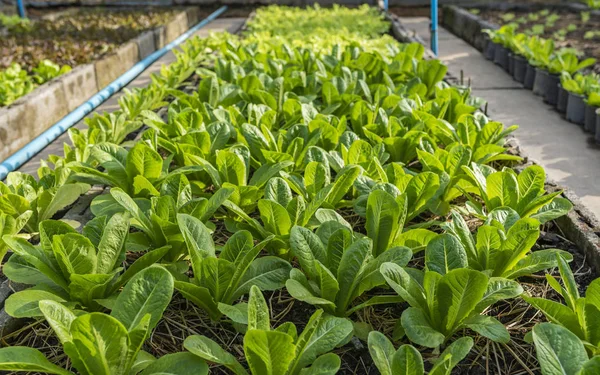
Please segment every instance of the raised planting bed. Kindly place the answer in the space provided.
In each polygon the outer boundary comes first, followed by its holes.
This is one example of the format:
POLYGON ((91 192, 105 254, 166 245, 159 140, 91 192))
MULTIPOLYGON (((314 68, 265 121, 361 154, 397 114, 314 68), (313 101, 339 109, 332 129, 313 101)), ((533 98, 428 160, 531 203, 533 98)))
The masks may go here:
MULTIPOLYGON (((70 71, 50 80, 40 80, 41 86, 29 88, 30 92, 0 109, 0 160, 4 160, 122 74, 139 61, 177 37, 210 13, 210 9, 178 8, 171 10, 156 9, 145 12, 130 9, 122 10, 98 9, 65 10, 57 17, 50 17, 49 11, 37 12, 41 18, 22 27, 5 30, 8 34, 0 39, 0 66, 14 70, 17 63, 24 74, 29 72, 37 77, 38 65, 46 59, 57 66, 53 68, 72 67, 70 71)), ((32 83, 39 82, 35 76, 32 83)))
POLYGON ((189 41, 175 63, 163 70, 150 86, 121 101, 122 119, 98 114, 87 131, 72 131, 73 145, 40 169, 40 183, 23 174, 12 174, 1 189, 4 249, 10 254, 2 269, 9 280, 35 286, 12 295, 4 302, 3 313, 20 319, 20 329, 1 332, 0 371, 30 370, 56 373, 129 374, 340 374, 410 373, 406 367, 435 374, 550 374, 554 364, 576 370, 596 363, 595 326, 580 327, 575 304, 596 318, 598 242, 589 244, 592 233, 582 231, 580 221, 595 225, 570 198, 546 182, 544 169, 528 163, 508 137, 514 130, 491 120, 478 110, 482 103, 465 88, 446 83, 446 66, 429 56, 421 44, 400 44, 386 32, 404 40, 405 34, 375 9, 261 7, 240 36, 223 34, 189 41), (555 307, 569 318, 542 323, 555 307), (125 111, 128 102, 140 103, 134 111, 125 111), (555 362, 543 353, 557 353, 555 362), (565 220, 576 228, 566 232, 565 220), (77 231, 66 224, 75 220, 77 231))

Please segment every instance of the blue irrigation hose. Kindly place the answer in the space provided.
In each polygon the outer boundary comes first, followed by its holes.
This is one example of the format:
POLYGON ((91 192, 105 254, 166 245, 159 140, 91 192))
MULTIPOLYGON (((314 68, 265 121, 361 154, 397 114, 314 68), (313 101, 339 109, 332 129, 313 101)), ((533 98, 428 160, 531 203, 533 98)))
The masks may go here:
POLYGON ((430 32, 431 48, 432 51, 437 57, 438 53, 438 0, 431 0, 431 34, 430 32))
POLYGON ((222 6, 206 18, 173 41, 137 63, 126 72, 74 110, 12 155, 0 164, 0 180, 4 180, 8 173, 17 169, 82 119, 110 97, 128 84, 157 60, 186 40, 197 31, 214 20, 229 8, 226 6, 222 6))
POLYGON ((24 5, 23 0, 17 0, 17 9, 18 13, 21 18, 26 18, 26 13, 24 5))

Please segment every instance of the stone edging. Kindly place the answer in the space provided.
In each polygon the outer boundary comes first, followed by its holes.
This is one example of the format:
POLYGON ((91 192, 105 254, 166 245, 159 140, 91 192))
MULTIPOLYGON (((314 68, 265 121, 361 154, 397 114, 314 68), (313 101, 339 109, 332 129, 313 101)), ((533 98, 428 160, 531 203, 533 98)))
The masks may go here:
POLYGON ((141 60, 170 42, 199 22, 199 8, 189 8, 175 15, 172 21, 166 24, 145 32, 120 46, 110 54, 90 63, 78 66, 71 71, 44 84, 17 100, 9 106, 0 107, 0 160, 4 160, 16 152, 55 123, 74 110, 141 60))
MULTIPOLYGON (((563 190, 562 196, 570 201, 573 205, 573 209, 566 215, 554 221, 555 222, 565 238, 574 243, 577 247, 584 255, 588 264, 594 268, 595 272, 600 273, 600 223, 593 213, 586 208, 580 201, 575 193, 555 182, 548 178, 545 187, 548 192, 563 190)), ((418 36, 403 27, 396 15, 388 15, 388 19, 392 20, 392 30, 395 37, 401 41, 406 42, 417 42, 423 44, 423 40, 418 36)), ((529 165, 540 164, 528 156, 528 155, 519 144, 517 138, 511 137, 508 142, 508 146, 518 155, 524 158, 524 164, 518 167, 523 168, 529 165)), ((469 27, 463 18, 462 25, 465 30, 469 27)), ((433 53, 427 48, 427 57, 433 57, 433 53)), ((452 6, 451 8, 455 8, 473 17, 473 15, 463 10, 452 6)), ((457 82, 455 77, 450 76, 449 82, 457 82)))

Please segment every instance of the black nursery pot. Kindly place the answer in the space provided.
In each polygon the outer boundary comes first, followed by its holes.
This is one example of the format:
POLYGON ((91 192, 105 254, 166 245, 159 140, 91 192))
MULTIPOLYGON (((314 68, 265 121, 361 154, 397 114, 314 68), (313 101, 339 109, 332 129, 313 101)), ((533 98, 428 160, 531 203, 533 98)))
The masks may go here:
POLYGON ((490 60, 494 60, 495 55, 495 51, 497 44, 490 40, 489 40, 486 45, 485 49, 484 50, 484 55, 486 59, 490 60))
POLYGON ((556 106, 558 101, 559 86, 560 80, 560 76, 555 74, 549 74, 548 80, 546 88, 544 95, 544 100, 548 105, 556 106))
POLYGON ((592 106, 586 103, 585 105, 584 124, 584 130, 591 133, 595 134, 596 132, 596 111, 598 108, 594 106, 592 106))
POLYGON ((534 81, 533 90, 532 90, 534 94, 540 96, 544 96, 550 82, 550 73, 547 71, 536 67, 536 72, 534 81))
POLYGON ((514 57, 515 55, 513 53, 509 52, 508 57, 508 73, 512 76, 514 73, 514 57))
POLYGON ((536 68, 530 64, 528 63, 526 70, 525 78, 523 83, 525 88, 527 89, 531 89, 533 88, 536 76, 536 68))
POLYGON ((508 49, 501 45, 496 45, 495 50, 494 63, 495 63, 503 68, 503 69, 508 70, 508 49))
POLYGON ((569 92, 567 105, 566 112, 566 119, 571 122, 578 125, 583 125, 585 117, 585 104, 583 96, 569 92))
POLYGON ((569 92, 563 88, 560 82, 557 86, 558 93, 558 97, 557 101, 556 106, 557 111, 561 113, 565 113, 566 111, 568 100, 569 92))
POLYGON ((513 71, 512 75, 514 80, 520 83, 524 83, 527 67, 527 60, 524 58, 518 55, 513 55, 513 71))

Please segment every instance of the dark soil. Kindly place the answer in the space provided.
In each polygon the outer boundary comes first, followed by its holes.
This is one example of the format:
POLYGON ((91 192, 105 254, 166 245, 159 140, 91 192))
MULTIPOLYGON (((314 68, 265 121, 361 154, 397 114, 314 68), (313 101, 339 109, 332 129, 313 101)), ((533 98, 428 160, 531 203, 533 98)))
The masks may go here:
MULTIPOLYGON (((97 59, 140 34, 146 31, 167 23, 183 8, 149 8, 145 10, 101 8, 83 8, 73 13, 67 10, 60 11, 62 15, 55 19, 41 18, 34 21, 31 30, 25 31, 12 31, 0 39, 0 69, 5 68, 13 63, 19 63, 29 71, 44 59, 48 59, 60 65, 67 65, 74 66, 88 63, 97 59)), ((206 8, 200 11, 203 19, 212 12, 213 8, 206 8)), ((48 16, 49 10, 34 12, 34 17, 48 16)))

